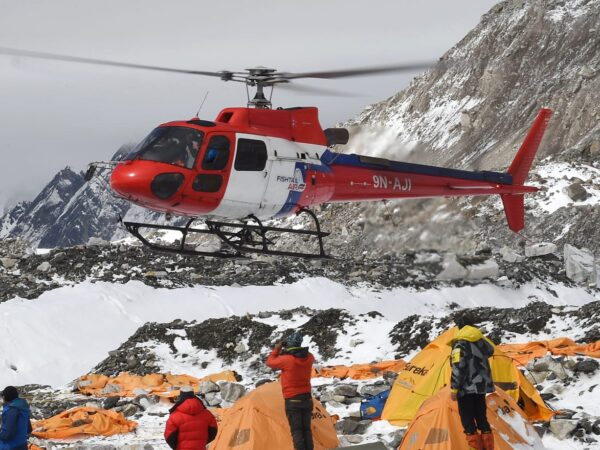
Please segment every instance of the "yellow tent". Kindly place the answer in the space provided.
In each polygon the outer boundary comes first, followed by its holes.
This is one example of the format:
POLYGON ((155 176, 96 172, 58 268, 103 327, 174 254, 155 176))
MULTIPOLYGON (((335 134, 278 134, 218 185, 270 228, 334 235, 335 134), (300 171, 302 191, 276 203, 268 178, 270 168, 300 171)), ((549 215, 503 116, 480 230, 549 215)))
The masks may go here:
MULTIPOLYGON (((285 414, 284 401, 279 381, 263 385, 243 397, 222 415, 216 440, 211 445, 211 450, 263 450, 268 449, 289 450, 293 449, 289 425, 285 414)), ((312 429, 315 450, 323 450, 337 448, 339 443, 334 426, 334 422, 320 402, 313 400, 312 429)))
MULTIPOLYGON (((407 425, 415 416, 422 403, 450 383, 451 371, 449 360, 451 349, 450 342, 458 332, 458 328, 454 327, 446 331, 428 345, 409 362, 397 377, 382 413, 382 418, 398 426, 407 425)), ((494 354, 489 360, 495 385, 507 392, 514 400, 522 403, 525 413, 530 420, 548 420, 552 417, 553 413, 546 405, 535 388, 522 374, 515 365, 513 360, 496 347, 494 354)))
MULTIPOLYGON (((398 450, 417 450, 421 449, 450 450, 469 450, 460 420, 456 401, 450 400, 450 388, 446 387, 424 402, 407 432, 398 450)), ((496 450, 529 449, 544 449, 543 445, 536 431, 531 425, 523 412, 511 397, 502 390, 498 389, 493 393, 487 396, 487 416, 494 434, 495 446, 496 450)))

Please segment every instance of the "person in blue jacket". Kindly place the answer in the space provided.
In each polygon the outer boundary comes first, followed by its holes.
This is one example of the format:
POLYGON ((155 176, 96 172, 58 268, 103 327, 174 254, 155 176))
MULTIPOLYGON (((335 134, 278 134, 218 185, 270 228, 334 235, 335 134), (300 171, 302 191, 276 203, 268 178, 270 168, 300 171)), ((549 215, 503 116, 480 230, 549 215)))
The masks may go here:
POLYGON ((30 413, 29 406, 26 400, 20 398, 17 389, 12 386, 8 386, 2 392, 4 404, 2 412, 2 421, 0 431, 0 450, 27 450, 28 446, 27 443, 28 437, 32 430, 30 419, 30 413))

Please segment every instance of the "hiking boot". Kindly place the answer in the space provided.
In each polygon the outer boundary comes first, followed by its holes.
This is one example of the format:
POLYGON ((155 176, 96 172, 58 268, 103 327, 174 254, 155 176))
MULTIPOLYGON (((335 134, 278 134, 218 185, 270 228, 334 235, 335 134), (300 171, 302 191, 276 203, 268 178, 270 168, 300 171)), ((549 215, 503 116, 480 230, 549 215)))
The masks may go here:
POLYGON ((482 445, 482 450, 494 450, 494 440, 493 433, 491 432, 481 433, 481 439, 483 446, 482 445))
POLYGON ((466 434, 466 437, 469 448, 469 450, 484 450, 481 434, 475 433, 473 434, 466 434))

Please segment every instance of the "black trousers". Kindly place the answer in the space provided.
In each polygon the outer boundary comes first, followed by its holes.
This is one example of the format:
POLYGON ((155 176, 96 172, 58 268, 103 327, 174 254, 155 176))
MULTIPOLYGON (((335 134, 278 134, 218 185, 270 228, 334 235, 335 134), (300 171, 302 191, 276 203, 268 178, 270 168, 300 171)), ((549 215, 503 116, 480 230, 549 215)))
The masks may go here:
POLYGON ((491 430, 487 417, 486 410, 486 394, 469 394, 458 397, 458 409, 465 434, 474 434, 478 430, 482 432, 490 432, 491 430))
POLYGON ((313 405, 311 394, 307 393, 296 396, 291 398, 285 399, 285 409, 290 427, 295 450, 314 450, 311 427, 311 421, 313 405))

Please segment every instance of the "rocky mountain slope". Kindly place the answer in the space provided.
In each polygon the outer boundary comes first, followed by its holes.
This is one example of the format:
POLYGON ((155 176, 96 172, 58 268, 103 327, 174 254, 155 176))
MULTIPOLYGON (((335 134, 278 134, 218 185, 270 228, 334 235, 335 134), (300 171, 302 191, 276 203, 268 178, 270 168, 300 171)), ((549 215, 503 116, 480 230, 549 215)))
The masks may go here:
MULTIPOLYGON (((46 248, 65 247, 87 243, 90 238, 110 239, 124 237, 124 232, 119 226, 119 218, 126 216, 133 219, 155 221, 159 218, 153 213, 134 206, 112 195, 109 185, 106 172, 95 177, 90 182, 85 182, 83 173, 77 173, 68 167, 56 174, 37 197, 32 202, 21 202, 8 211, 0 220, 0 239, 15 237, 26 240, 34 247, 46 248)), ((113 156, 111 160, 120 160, 131 148, 130 144, 122 146, 113 156)))
MULTIPOLYGON (((595 193, 598 186, 597 170, 600 147, 600 32, 600 2, 596 0, 543 1, 539 0, 507 0, 496 5, 465 38, 445 54, 434 68, 414 81, 408 88, 387 100, 369 107, 349 124, 359 126, 358 134, 348 151, 470 169, 506 170, 539 108, 549 107, 555 110, 531 177, 542 192, 528 196, 526 237, 533 239, 551 240, 559 244, 566 242, 598 250, 598 223, 600 211, 595 193), (386 139, 372 140, 363 138, 384 128, 386 139), (545 207, 560 195, 565 198, 550 208, 545 207)), ((438 199, 395 202, 389 205, 373 204, 338 207, 325 216, 334 228, 347 228, 348 250, 375 247, 378 251, 421 248, 453 249, 460 252, 476 249, 481 243, 516 246, 520 239, 507 229, 499 199, 438 199)))

